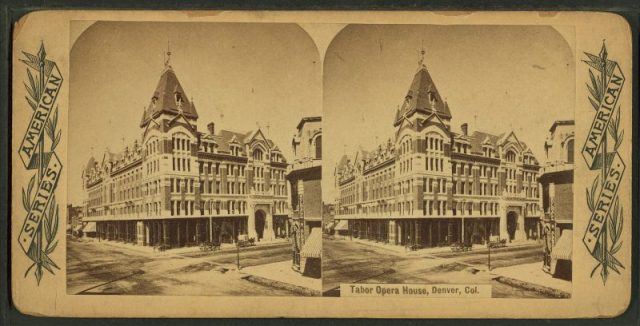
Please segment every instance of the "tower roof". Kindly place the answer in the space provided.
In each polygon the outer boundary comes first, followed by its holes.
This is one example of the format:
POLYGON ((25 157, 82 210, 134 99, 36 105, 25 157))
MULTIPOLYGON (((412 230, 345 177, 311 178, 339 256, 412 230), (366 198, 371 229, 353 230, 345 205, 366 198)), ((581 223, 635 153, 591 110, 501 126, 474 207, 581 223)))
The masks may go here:
POLYGON ((440 118, 451 119, 451 114, 448 105, 444 102, 437 89, 434 82, 427 69, 423 64, 417 73, 416 73, 410 86, 404 101, 396 114, 395 122, 398 123, 402 120, 404 116, 408 116, 416 111, 427 113, 431 113, 435 112, 440 118))
POLYGON ((184 91, 175 73, 170 65, 167 65, 160 77, 159 81, 148 105, 143 114, 141 122, 141 127, 145 126, 150 120, 163 112, 177 114, 181 108, 183 116, 190 118, 197 119, 198 117, 195 107, 191 102, 184 91))

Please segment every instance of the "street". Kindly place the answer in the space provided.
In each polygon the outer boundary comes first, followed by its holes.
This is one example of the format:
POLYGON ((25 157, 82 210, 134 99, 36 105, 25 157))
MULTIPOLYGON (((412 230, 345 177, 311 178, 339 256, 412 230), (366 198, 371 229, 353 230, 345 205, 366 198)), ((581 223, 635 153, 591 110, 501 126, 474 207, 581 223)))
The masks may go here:
MULTIPOLYGON (((492 297, 501 298, 507 297, 544 298, 547 296, 537 292, 514 287, 494 280, 494 276, 486 271, 487 257, 486 249, 463 253, 446 252, 429 255, 425 257, 407 256, 385 249, 353 241, 325 238, 323 244, 323 290, 325 296, 339 296, 339 287, 341 283, 419 283, 423 284, 436 283, 461 284, 492 284, 492 297)), ((520 247, 493 249, 491 253, 491 268, 495 268, 541 261, 542 253, 538 244, 520 247)))
MULTIPOLYGON (((296 294, 287 290, 261 285, 243 279, 246 275, 236 270, 236 250, 228 250, 209 252, 172 253, 168 251, 160 253, 156 252, 144 252, 132 245, 120 245, 83 239, 79 240, 68 238, 67 245, 67 294, 118 294, 141 295, 204 295, 261 296, 288 296, 296 294)), ((241 249, 240 258, 241 268, 288 260, 291 256, 290 243, 280 243, 241 249)))

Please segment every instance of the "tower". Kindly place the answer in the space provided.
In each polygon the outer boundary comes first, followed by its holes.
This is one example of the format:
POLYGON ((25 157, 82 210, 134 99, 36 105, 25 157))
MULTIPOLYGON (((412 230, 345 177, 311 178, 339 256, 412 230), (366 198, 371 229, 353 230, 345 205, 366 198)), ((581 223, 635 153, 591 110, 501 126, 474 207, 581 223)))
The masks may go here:
POLYGON ((448 105, 442 98, 425 64, 424 57, 426 52, 423 47, 420 52, 421 57, 418 63, 418 70, 415 75, 404 99, 396 113, 393 125, 397 127, 406 119, 413 121, 419 118, 427 119, 434 112, 444 122, 448 124, 452 118, 448 105))
POLYGON ((164 67, 157 85, 149 104, 144 111, 140 124, 140 128, 145 128, 150 121, 158 119, 163 120, 169 120, 175 117, 176 115, 181 114, 195 127, 198 117, 195 106, 186 94, 179 81, 170 63, 171 52, 168 48, 165 59, 164 67))

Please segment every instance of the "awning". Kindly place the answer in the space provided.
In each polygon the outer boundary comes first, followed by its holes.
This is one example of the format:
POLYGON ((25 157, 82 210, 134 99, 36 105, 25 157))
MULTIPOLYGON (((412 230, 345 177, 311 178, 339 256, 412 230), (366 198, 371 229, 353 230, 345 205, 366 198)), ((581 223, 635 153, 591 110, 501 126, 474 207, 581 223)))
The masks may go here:
POLYGON ((318 227, 312 229, 310 234, 306 240, 300 253, 301 257, 314 258, 320 258, 322 250, 322 233, 320 228, 318 227))
POLYGON ((87 223, 83 229, 84 234, 85 233, 92 232, 96 232, 96 223, 94 222, 87 222, 87 223))
POLYGON ((554 247, 551 254, 552 261, 555 260, 571 260, 572 256, 572 243, 573 239, 572 234, 572 230, 565 229, 567 230, 563 230, 561 235, 554 247))
POLYGON ((337 231, 345 231, 349 229, 348 225, 348 221, 346 220, 340 220, 334 228, 337 231))

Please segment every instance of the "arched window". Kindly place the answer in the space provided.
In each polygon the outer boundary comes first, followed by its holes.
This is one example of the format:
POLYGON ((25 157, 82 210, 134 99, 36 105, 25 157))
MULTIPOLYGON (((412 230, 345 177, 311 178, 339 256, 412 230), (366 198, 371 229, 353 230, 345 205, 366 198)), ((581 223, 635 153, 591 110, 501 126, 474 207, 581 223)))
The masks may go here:
POLYGON ((567 163, 572 164, 574 163, 574 141, 575 140, 571 139, 566 143, 567 155, 567 163))
POLYGON ((508 151, 506 155, 506 160, 509 162, 515 162, 516 160, 516 156, 515 152, 511 151, 508 151))
POLYGON ((318 159, 322 159, 322 136, 320 135, 315 138, 315 158, 318 159))
POLYGON ((263 154, 262 150, 261 150, 257 148, 253 152, 253 159, 255 160, 262 161, 263 159, 263 154))

